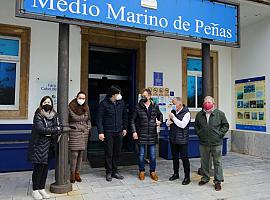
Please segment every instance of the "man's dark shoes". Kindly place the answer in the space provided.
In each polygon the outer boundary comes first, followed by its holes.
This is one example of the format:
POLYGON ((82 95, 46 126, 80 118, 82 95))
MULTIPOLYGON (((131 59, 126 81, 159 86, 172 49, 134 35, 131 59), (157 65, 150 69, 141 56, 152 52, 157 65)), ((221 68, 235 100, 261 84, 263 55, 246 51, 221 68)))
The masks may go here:
POLYGON ((122 180, 124 179, 124 177, 118 173, 113 173, 112 176, 114 178, 122 180))
POLYGON ((111 182, 112 180, 112 176, 109 172, 107 175, 106 173, 106 181, 111 182))
POLYGON ((215 183, 215 190, 217 191, 221 191, 221 183, 215 183))
POLYGON ((206 184, 207 183, 209 182, 207 181, 202 181, 202 180, 197 184, 201 186, 206 184))
POLYGON ((171 181, 175 181, 173 180, 179 179, 179 174, 174 174, 168 179, 171 181))
POLYGON ((182 185, 187 185, 191 182, 190 179, 191 178, 184 178, 183 182, 182 180, 182 185))

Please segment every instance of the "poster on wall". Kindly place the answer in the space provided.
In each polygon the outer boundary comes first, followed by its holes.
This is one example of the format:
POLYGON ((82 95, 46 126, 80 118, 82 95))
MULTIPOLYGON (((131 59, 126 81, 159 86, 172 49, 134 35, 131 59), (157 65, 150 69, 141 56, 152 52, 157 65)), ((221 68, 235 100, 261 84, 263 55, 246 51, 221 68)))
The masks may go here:
POLYGON ((163 85, 163 73, 161 72, 154 72, 153 76, 154 74, 153 81, 154 79, 154 84, 152 85, 162 87, 163 85))
POLYGON ((45 96, 49 96, 51 97, 53 101, 54 109, 57 110, 57 86, 56 81, 45 81, 37 80, 37 93, 36 97, 38 102, 37 101, 37 106, 39 106, 40 100, 45 96))
POLYGON ((257 131, 266 132, 266 115, 265 82, 265 76, 261 77, 258 77, 246 79, 238 80, 235 81, 235 99, 236 105, 235 103, 236 121, 236 129, 257 131))

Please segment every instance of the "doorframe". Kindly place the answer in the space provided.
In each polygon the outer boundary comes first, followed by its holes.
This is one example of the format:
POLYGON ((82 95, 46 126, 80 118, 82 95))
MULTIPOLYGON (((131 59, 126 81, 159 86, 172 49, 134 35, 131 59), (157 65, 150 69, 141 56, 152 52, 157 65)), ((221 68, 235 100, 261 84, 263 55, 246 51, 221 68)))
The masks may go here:
POLYGON ((94 46, 101 46, 105 47, 127 49, 136 51, 136 95, 145 87, 146 71, 146 36, 141 34, 128 33, 119 31, 113 31, 101 29, 95 29, 88 27, 81 27, 81 90, 85 92, 88 97, 88 77, 89 71, 88 73, 89 59, 89 47, 93 45, 94 46))

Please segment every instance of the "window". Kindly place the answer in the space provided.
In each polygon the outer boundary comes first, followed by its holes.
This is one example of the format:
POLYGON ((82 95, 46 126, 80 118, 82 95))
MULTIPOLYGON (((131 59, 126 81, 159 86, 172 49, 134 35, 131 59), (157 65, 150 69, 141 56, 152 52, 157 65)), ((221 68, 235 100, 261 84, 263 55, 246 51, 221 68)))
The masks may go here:
POLYGON ((28 84, 30 45, 30 28, 10 25, 0 24, 0 119, 23 119, 27 118, 28 92, 28 84))
POLYGON ((18 110, 19 108, 19 83, 20 79, 19 75, 20 63, 20 54, 19 56, 20 48, 20 39, 18 38, 9 37, 1 36, 0 34, 0 110, 18 110))
POLYGON ((200 108, 203 102, 202 92, 202 62, 201 58, 192 57, 188 57, 187 60, 187 104, 189 108, 200 108))
MULTIPOLYGON (((190 108, 191 112, 192 118, 194 118, 197 112, 200 111, 203 103, 202 84, 202 57, 200 49, 188 48, 183 47, 182 52, 182 94, 183 102, 190 108)), ((218 66, 217 67, 218 59, 218 53, 215 51, 211 51, 211 75, 212 73, 211 81, 213 97, 214 97, 216 101, 216 105, 218 106, 218 66)))

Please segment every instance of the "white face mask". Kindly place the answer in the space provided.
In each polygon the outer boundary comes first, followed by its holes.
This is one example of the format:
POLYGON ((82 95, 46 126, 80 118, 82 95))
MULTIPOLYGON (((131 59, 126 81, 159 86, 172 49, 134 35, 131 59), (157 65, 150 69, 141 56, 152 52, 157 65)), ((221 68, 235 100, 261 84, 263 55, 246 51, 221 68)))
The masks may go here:
POLYGON ((172 110, 176 110, 175 111, 177 110, 176 105, 172 105, 172 110))
POLYGON ((85 100, 83 99, 77 99, 77 101, 79 105, 83 105, 85 102, 85 100))
POLYGON ((119 93, 116 97, 116 100, 121 100, 122 99, 122 95, 120 94, 119 93))

